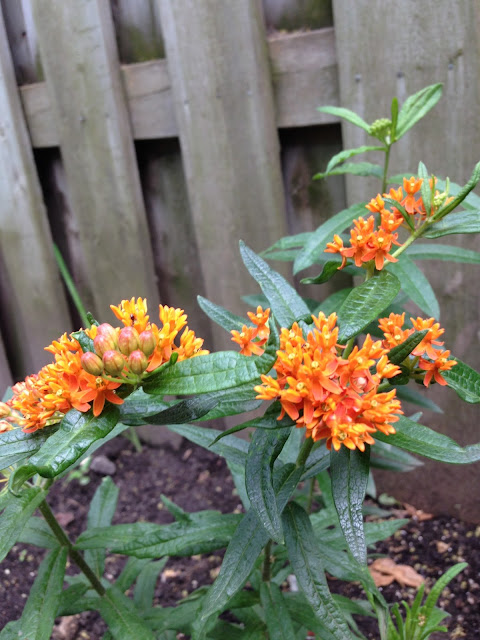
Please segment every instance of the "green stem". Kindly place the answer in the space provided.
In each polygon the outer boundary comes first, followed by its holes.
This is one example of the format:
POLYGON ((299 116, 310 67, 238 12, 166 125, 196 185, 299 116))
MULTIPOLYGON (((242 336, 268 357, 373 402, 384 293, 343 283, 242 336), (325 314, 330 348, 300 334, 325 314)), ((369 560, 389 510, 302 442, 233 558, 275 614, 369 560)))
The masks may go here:
POLYGON ((270 539, 265 546, 265 554, 263 566, 262 577, 263 582, 269 582, 271 578, 271 562, 270 558, 272 541, 270 539))
POLYGON ((391 144, 388 144, 385 153, 384 170, 383 174, 382 187, 382 194, 386 192, 387 184, 388 184, 387 179, 387 178, 389 163, 391 144))
POLYGON ((106 591, 96 575, 90 567, 85 561, 83 557, 73 545, 64 530, 58 522, 45 499, 39 504, 39 509, 60 544, 68 549, 68 554, 72 561, 76 564, 89 580, 92 586, 99 595, 103 596, 106 591))
POLYGON ((310 438, 306 438, 298 455, 296 463, 296 467, 298 468, 304 465, 311 451, 314 444, 313 438, 309 437, 310 438))
POLYGON ((392 257, 396 258, 400 255, 417 239, 424 233, 429 226, 431 226, 431 222, 427 221, 422 225, 414 232, 410 236, 405 242, 405 243, 398 248, 393 254, 392 252, 392 257))
POLYGON ((311 513, 313 503, 316 480, 315 476, 311 479, 310 483, 308 499, 307 504, 307 513, 311 513))
POLYGON ((88 329, 91 325, 91 324, 87 317, 87 313, 77 289, 69 272, 68 268, 58 247, 54 244, 53 246, 54 254, 56 261, 65 284, 71 296, 73 302, 80 316, 83 325, 88 329))

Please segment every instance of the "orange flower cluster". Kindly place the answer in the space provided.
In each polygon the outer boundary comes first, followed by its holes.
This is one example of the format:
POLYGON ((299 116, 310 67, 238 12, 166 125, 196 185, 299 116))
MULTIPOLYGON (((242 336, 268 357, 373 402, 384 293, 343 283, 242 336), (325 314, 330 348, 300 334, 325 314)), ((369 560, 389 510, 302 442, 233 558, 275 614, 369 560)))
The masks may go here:
POLYGON ((423 378, 423 384, 428 387, 433 378, 437 383, 443 386, 447 385, 446 381, 441 375, 441 371, 448 371, 456 364, 456 360, 449 360, 450 351, 441 351, 435 347, 441 347, 444 343, 437 340, 445 331, 434 318, 423 319, 419 317, 415 318, 411 317, 412 328, 404 330, 405 318, 405 313, 400 315, 391 313, 388 318, 384 318, 379 321, 379 326, 385 337, 383 344, 386 348, 392 348, 401 344, 415 331, 429 330, 427 334, 410 354, 416 359, 411 361, 412 368, 418 365, 419 369, 426 372, 423 378))
MULTIPOLYGON (((411 218, 414 226, 418 226, 428 217, 434 214, 437 208, 448 201, 445 194, 441 194, 437 191, 435 195, 431 211, 427 213, 422 197, 417 197, 424 180, 413 177, 403 180, 403 188, 391 189, 389 193, 379 194, 366 205, 367 210, 379 215, 379 225, 375 226, 375 216, 370 216, 366 219, 360 217, 354 221, 354 227, 350 232, 350 246, 344 246, 343 240, 339 235, 335 235, 333 242, 327 243, 326 253, 339 253, 342 257, 341 269, 346 265, 348 258, 353 258, 355 264, 358 268, 373 259, 376 270, 381 270, 386 262, 396 262, 397 260, 390 252, 393 245, 401 246, 398 240, 398 233, 394 233, 401 225, 408 226, 400 210, 394 207, 390 209, 386 208, 384 198, 388 198, 397 202, 411 218)), ((430 179, 430 188, 434 185, 430 179)))
POLYGON ((186 325, 186 316, 182 310, 160 305, 159 312, 161 326, 150 323, 145 299, 133 299, 121 301, 119 306, 111 307, 117 317, 125 325, 123 329, 115 328, 108 324, 93 325, 84 332, 93 341, 94 351, 83 352, 81 345, 73 336, 63 335, 45 349, 54 355, 55 361, 42 368, 38 374, 32 375, 13 386, 13 397, 6 403, 0 403, 0 416, 2 423, 19 425, 26 432, 33 432, 58 421, 72 408, 86 413, 93 405, 93 415, 100 416, 106 401, 120 405, 123 401, 115 392, 123 383, 138 384, 145 373, 154 370, 168 360, 173 352, 177 353, 180 360, 207 353, 202 347, 203 343, 186 325), (173 342, 183 328, 178 345, 173 342))
POLYGON ((261 306, 258 306, 256 312, 246 312, 253 325, 253 326, 243 325, 241 332, 235 330, 231 330, 232 336, 231 340, 235 342, 241 346, 240 354, 248 356, 253 355, 261 355, 264 351, 263 346, 268 339, 269 333, 268 322, 270 309, 263 310, 261 306))
MULTIPOLYGON (((318 317, 312 316, 315 326, 304 339, 302 329, 295 322, 291 329, 282 328, 280 336, 280 348, 277 352, 277 360, 274 366, 277 376, 261 376, 262 384, 255 388, 259 399, 272 400, 279 399, 282 407, 280 419, 286 414, 300 427, 305 427, 307 435, 315 440, 326 438, 328 448, 339 449, 343 443, 347 448, 365 450, 365 444, 375 443, 371 435, 377 431, 387 434, 396 432, 392 424, 398 420, 397 414, 402 413, 395 389, 385 393, 377 393, 381 380, 398 375, 400 368, 388 362, 388 349, 383 347, 381 341, 374 341, 368 334, 361 348, 355 347, 345 359, 340 356, 342 347, 338 343, 338 329, 336 325, 336 313, 327 317, 321 312, 318 317)), ((252 348, 245 344, 242 351, 246 353, 252 348)), ((257 309, 257 316, 263 312, 257 309)))

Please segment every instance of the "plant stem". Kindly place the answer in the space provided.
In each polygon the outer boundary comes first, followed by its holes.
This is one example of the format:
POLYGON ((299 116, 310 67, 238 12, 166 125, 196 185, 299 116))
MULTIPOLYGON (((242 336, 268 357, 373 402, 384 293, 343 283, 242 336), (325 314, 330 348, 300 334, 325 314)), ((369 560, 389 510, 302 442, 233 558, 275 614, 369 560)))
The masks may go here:
POLYGON ((296 467, 298 468, 304 465, 311 451, 314 444, 314 439, 310 437, 306 438, 298 455, 296 463, 296 467))
POLYGON ((312 509, 315 488, 316 478, 315 476, 311 479, 310 483, 308 499, 307 504, 307 513, 310 514, 312 509))
POLYGON ((385 153, 384 170, 383 174, 382 187, 382 194, 386 192, 387 184, 388 184, 387 179, 388 170, 390 154, 391 144, 388 144, 385 153))
POLYGON ((263 565, 262 578, 263 582, 269 582, 271 578, 271 563, 270 558, 272 542, 270 539, 265 546, 265 556, 263 565))
POLYGON ((83 325, 87 328, 89 328, 91 324, 88 319, 86 310, 82 302, 81 298, 70 274, 68 268, 58 247, 54 244, 53 246, 54 254, 56 261, 65 284, 70 294, 76 309, 80 316, 83 325))
POLYGON ((101 597, 106 593, 105 589, 89 565, 85 561, 83 557, 73 545, 64 530, 58 522, 45 499, 39 504, 39 509, 60 544, 68 549, 68 554, 72 561, 78 566, 88 579, 95 590, 101 597))

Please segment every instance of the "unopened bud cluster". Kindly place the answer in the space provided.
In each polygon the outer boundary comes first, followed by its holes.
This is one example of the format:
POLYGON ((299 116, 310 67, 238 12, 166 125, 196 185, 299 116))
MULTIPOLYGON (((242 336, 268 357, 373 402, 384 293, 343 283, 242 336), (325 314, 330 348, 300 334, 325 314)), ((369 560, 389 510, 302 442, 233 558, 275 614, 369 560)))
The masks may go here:
POLYGON ((131 374, 140 378, 145 372, 149 363, 149 357, 154 353, 156 345, 156 339, 154 334, 151 330, 147 329, 139 333, 134 327, 127 326, 120 329, 116 329, 107 323, 97 326, 97 334, 93 341, 94 351, 86 352, 81 356, 81 362, 83 369, 92 375, 97 376, 105 375, 116 378, 127 379, 131 374))
POLYGON ((371 136, 378 138, 383 139, 390 134, 392 122, 386 118, 381 118, 374 121, 370 126, 369 132, 371 136))

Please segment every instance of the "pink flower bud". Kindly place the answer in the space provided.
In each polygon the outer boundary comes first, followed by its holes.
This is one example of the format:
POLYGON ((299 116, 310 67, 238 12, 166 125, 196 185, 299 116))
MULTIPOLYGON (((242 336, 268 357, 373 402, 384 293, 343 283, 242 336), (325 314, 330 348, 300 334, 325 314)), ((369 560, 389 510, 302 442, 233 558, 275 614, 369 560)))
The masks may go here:
POLYGON ((121 329, 118 338, 118 343, 119 349, 124 355, 129 356, 133 351, 137 350, 139 346, 138 337, 138 332, 132 327, 125 327, 121 329))
POLYGON ((156 345, 156 341, 154 333, 150 330, 146 330, 141 332, 139 336, 139 346, 141 351, 148 357, 154 352, 156 345))
POLYGON ((121 374, 125 366, 125 359, 122 354, 115 350, 108 350, 103 355, 103 361, 106 373, 112 376, 117 376, 121 374))
POLYGON ((129 355, 128 360, 128 365, 132 373, 136 375, 141 375, 146 369, 148 365, 148 360, 147 356, 143 352, 139 350, 135 350, 129 355))
POLYGON ((117 331, 116 330, 113 326, 108 323, 103 323, 97 326, 97 335, 106 335, 110 336, 114 339, 116 340, 117 331))
POLYGON ((117 345, 117 341, 110 335, 106 333, 101 333, 96 336, 94 340, 94 345, 95 351, 99 357, 103 356, 105 352, 116 349, 117 345))
POLYGON ((99 356, 92 352, 85 352, 81 357, 81 362, 82 368, 90 374, 96 376, 102 375, 104 368, 103 363, 99 356))

